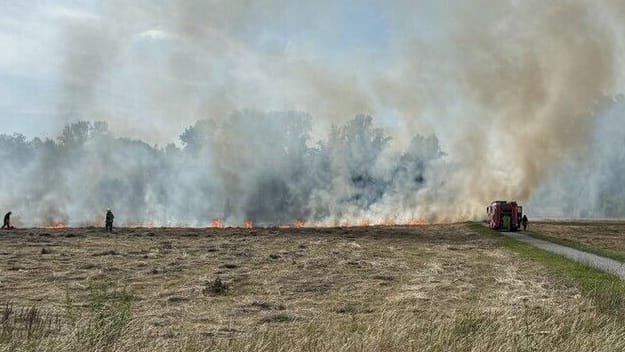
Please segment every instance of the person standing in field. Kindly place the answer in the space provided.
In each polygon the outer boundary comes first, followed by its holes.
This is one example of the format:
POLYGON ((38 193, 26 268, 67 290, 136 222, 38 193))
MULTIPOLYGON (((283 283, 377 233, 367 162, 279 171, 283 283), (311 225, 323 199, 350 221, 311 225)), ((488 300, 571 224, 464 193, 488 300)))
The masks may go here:
POLYGON ((112 232, 113 226, 114 215, 111 210, 112 209, 107 209, 106 216, 105 224, 105 228, 107 232, 112 232))
POLYGON ((9 212, 5 214, 2 229, 10 229, 12 228, 10 224, 10 217, 12 213, 10 210, 9 212))
POLYGON ((503 229, 507 231, 510 231, 511 229, 511 216, 509 215, 504 215, 503 218, 503 229))
POLYGON ((523 230, 526 230, 528 223, 528 219, 526 215, 524 214, 521 221, 523 228, 523 230))

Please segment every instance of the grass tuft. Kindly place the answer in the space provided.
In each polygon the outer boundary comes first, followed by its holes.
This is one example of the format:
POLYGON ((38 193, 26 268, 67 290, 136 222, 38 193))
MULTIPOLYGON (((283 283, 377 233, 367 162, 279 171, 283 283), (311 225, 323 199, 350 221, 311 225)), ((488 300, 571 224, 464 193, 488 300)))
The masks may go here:
POLYGON ((229 289, 228 284, 224 283, 219 277, 214 280, 206 283, 205 287, 201 290, 204 295, 226 295, 229 289))
POLYGON ((0 306, 0 343, 6 343, 18 339, 27 339, 25 340, 37 339, 51 335, 60 331, 62 326, 61 318, 57 314, 44 313, 34 306, 29 307, 15 308, 12 304, 6 303, 0 306))

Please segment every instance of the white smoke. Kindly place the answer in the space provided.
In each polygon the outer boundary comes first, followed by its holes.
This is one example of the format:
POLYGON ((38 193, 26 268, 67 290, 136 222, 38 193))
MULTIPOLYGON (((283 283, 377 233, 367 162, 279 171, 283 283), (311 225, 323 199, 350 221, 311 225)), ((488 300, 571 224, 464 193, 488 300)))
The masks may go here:
POLYGON ((286 224, 303 221, 309 224, 328 225, 394 222, 406 222, 426 216, 426 212, 419 207, 417 193, 427 187, 427 169, 442 155, 436 138, 416 136, 409 148, 400 154, 389 149, 389 139, 382 130, 374 127, 370 116, 358 116, 343 126, 334 127, 327 139, 314 143, 311 139, 311 116, 300 113, 265 113, 246 111, 232 114, 226 119, 201 121, 185 130, 180 137, 183 149, 170 144, 164 148, 150 146, 142 142, 112 136, 104 123, 79 122, 68 125, 56 141, 25 140, 22 136, 0 136, 1 156, 12 173, 3 174, 1 187, 14 190, 3 196, 3 203, 11 205, 21 225, 49 225, 59 222, 71 225, 92 225, 101 222, 104 208, 116 210, 118 222, 125 225, 186 226, 207 226, 216 218, 230 225, 241 225, 247 220, 263 226, 286 224))

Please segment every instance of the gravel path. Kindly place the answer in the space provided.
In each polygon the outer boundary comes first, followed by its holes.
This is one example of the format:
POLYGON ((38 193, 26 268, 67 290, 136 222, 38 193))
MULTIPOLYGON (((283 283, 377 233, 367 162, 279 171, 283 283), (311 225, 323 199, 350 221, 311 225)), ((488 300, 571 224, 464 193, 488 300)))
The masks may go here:
POLYGON ((529 244, 533 246, 568 258, 575 261, 618 276, 623 280, 625 280, 625 264, 621 262, 589 253, 567 247, 531 237, 523 234, 511 232, 502 232, 502 234, 519 241, 529 244))

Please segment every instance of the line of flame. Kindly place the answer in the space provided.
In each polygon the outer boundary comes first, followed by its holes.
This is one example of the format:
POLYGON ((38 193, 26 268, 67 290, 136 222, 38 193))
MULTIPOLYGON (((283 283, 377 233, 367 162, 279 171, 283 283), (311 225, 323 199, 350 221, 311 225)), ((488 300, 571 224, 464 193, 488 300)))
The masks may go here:
MULTIPOLYGON (((406 223, 396 223, 391 220, 387 220, 382 223, 371 223, 368 219, 364 219, 358 224, 353 224, 349 222, 339 225, 342 227, 357 227, 380 226, 421 226, 430 224, 424 220, 412 220, 406 223)), ((298 220, 293 224, 282 224, 277 226, 280 228, 286 229, 289 228, 303 228, 307 226, 303 220, 298 220)), ((128 228, 151 228, 162 227, 154 224, 133 223, 124 226, 128 228)), ((51 229, 64 229, 68 227, 65 223, 50 223, 42 228, 51 229)), ((224 222, 220 219, 214 219, 211 223, 210 227, 216 229, 221 229, 225 228, 224 222)), ((249 229, 255 228, 254 223, 250 220, 246 220, 240 228, 249 229)), ((312 227, 329 227, 327 226, 317 226, 313 225, 312 227)), ((176 226, 179 227, 186 227, 184 226, 176 226)))

